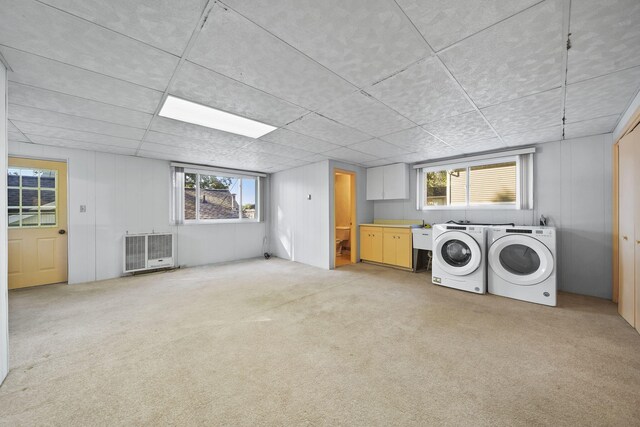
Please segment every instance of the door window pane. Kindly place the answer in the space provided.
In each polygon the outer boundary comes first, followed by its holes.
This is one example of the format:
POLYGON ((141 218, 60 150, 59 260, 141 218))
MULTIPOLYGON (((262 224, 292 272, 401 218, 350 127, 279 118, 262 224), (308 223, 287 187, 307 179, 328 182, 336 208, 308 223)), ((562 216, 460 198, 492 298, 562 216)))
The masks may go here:
POLYGON ((18 189, 8 189, 8 206, 20 206, 20 190, 18 189))
POLYGON ((39 224, 39 217, 38 213, 39 209, 37 207, 33 208, 22 208, 22 227, 37 227, 39 224))
POLYGON ((42 207, 40 211, 40 221, 41 225, 55 225, 56 223, 56 208, 54 207, 42 207))
POLYGON ((24 206, 33 206, 37 207, 39 205, 38 198, 38 190, 24 189, 22 189, 22 201, 21 205, 24 206))
POLYGON ((8 223, 9 227, 19 227, 20 225, 20 209, 16 207, 10 207, 8 210, 8 223))
POLYGON ((505 247, 499 254, 499 259, 502 266, 508 271, 514 274, 522 276, 529 275, 537 271, 540 266, 540 258, 535 250, 528 246, 520 244, 513 244, 505 247))
POLYGON ((19 169, 9 168, 8 171, 7 181, 7 185, 10 187, 19 187, 20 185, 20 171, 19 169))
POLYGON ((29 169, 21 169, 22 181, 22 187, 34 188, 38 188, 38 171, 29 169))
POLYGON ((41 190, 40 195, 40 206, 55 206, 56 198, 56 193, 55 191, 47 190, 41 190))
POLYGON ((40 175, 40 187, 43 188, 52 188, 52 189, 56 187, 56 173, 55 171, 51 171, 43 170, 40 175))
POLYGON ((471 204, 516 204, 516 161, 510 162, 470 167, 469 186, 469 195, 471 204))

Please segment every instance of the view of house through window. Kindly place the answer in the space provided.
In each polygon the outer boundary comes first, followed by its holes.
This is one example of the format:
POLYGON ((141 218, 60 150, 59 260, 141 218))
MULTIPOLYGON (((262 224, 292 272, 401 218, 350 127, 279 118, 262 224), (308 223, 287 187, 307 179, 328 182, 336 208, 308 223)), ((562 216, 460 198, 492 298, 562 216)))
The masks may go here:
POLYGON ((423 181, 423 199, 422 203, 423 209, 442 207, 496 205, 515 206, 517 202, 518 187, 517 172, 517 160, 510 161, 483 163, 460 167, 425 168, 422 173, 423 181))
POLYGON ((184 176, 184 221, 236 220, 248 220, 257 219, 256 212, 257 186, 258 179, 254 177, 239 177, 209 174, 185 171, 184 176))
POLYGON ((49 170, 10 167, 7 172, 8 220, 9 227, 23 227, 27 228, 55 226, 57 222, 56 211, 56 198, 57 180, 56 171, 49 170))

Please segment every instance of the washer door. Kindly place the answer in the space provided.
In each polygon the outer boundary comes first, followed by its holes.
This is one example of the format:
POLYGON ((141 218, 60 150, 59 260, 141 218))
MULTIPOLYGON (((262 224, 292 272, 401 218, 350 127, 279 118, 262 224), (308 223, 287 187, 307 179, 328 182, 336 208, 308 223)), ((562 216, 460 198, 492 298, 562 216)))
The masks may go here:
POLYGON ((434 248, 436 255, 442 262, 442 269, 451 275, 464 276, 473 273, 479 266, 482 260, 482 255, 481 250, 476 240, 468 234, 458 231, 452 231, 444 233, 436 238, 434 248))
POLYGON ((496 240, 490 247, 488 256, 489 264, 495 273, 503 279, 513 284, 526 286, 535 285, 545 280, 552 274, 554 267, 554 261, 553 256, 548 248, 538 240, 524 235, 507 235, 496 240))

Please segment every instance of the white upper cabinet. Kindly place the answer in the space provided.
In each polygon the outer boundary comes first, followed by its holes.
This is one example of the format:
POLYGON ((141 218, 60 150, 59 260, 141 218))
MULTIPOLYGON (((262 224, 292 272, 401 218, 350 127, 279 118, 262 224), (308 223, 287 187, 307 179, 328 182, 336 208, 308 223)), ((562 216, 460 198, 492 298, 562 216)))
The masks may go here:
POLYGON ((371 168, 367 168, 367 200, 409 199, 409 165, 402 163, 395 164, 371 168))
POLYGON ((384 174, 383 167, 377 167, 373 168, 367 168, 367 177, 366 196, 367 200, 383 200, 384 183, 384 179, 383 174, 384 174))

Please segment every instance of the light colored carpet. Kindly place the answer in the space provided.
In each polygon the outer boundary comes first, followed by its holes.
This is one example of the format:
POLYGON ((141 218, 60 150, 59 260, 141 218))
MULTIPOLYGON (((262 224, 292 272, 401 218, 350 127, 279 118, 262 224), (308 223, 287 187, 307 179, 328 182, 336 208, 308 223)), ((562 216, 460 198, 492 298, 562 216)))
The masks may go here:
POLYGON ((0 390, 0 422, 4 425, 333 425, 637 425, 640 419, 640 336, 618 316, 612 302, 566 294, 560 295, 558 309, 488 295, 482 296, 430 285, 429 276, 362 264, 326 271, 277 259, 242 262, 72 286, 58 285, 10 292, 11 373, 0 390))

